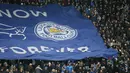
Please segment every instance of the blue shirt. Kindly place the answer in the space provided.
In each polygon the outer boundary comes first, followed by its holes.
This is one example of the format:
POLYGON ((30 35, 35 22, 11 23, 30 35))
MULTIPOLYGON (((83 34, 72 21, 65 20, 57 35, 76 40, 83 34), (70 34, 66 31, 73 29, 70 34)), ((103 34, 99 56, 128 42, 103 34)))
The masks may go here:
POLYGON ((74 66, 67 66, 66 69, 69 73, 72 73, 73 67, 74 66))

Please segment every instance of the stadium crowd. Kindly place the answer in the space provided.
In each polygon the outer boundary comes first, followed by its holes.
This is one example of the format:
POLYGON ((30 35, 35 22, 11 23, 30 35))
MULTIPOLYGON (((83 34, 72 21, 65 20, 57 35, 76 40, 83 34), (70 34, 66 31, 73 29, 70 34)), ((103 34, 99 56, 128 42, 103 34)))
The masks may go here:
POLYGON ((130 0, 0 0, 0 3, 7 3, 25 5, 33 5, 40 6, 45 5, 49 3, 57 3, 64 6, 71 5, 75 6, 82 14, 83 15, 91 20, 92 20, 93 23, 97 28, 105 43, 105 44, 108 48, 112 48, 116 49, 119 53, 117 58, 111 58, 107 59, 101 58, 87 58, 82 60, 76 61, 72 60, 66 61, 49 61, 29 60, 15 60, 11 61, 7 60, 1 60, 0 63, 0 73, 130 73, 130 48, 128 47, 129 45, 130 27, 130 4, 129 6, 130 0))

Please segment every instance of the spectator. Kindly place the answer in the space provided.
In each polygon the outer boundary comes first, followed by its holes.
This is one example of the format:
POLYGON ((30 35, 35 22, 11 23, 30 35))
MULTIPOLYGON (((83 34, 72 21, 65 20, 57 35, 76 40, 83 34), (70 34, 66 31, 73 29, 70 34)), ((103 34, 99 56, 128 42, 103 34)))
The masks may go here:
POLYGON ((69 64, 66 68, 67 72, 72 73, 73 69, 73 67, 70 62, 69 64))
POLYGON ((39 64, 35 69, 35 73, 42 73, 42 69, 39 64))

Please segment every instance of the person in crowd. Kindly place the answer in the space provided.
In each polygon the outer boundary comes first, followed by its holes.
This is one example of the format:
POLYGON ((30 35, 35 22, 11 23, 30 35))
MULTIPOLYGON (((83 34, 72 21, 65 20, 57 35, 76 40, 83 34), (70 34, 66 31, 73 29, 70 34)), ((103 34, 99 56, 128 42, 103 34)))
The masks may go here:
POLYGON ((72 73, 73 71, 73 67, 71 63, 69 63, 69 64, 66 68, 66 69, 68 73, 72 73))
POLYGON ((35 73, 42 73, 42 69, 39 64, 35 69, 35 73))

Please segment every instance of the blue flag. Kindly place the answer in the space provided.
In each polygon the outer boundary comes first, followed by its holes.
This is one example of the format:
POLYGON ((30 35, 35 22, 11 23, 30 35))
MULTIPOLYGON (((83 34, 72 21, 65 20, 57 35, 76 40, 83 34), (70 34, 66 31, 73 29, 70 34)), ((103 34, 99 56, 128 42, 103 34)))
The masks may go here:
POLYGON ((43 7, 25 6, 15 5, 11 5, 1 4, 0 7, 0 55, 0 59, 30 59, 51 60, 63 60, 72 59, 76 60, 81 59, 88 57, 103 57, 107 58, 110 57, 117 56, 117 52, 113 49, 107 49, 102 39, 99 35, 96 28, 92 23, 91 21, 83 17, 75 8, 71 6, 67 7, 62 7, 58 5, 54 4, 48 5, 43 7))

